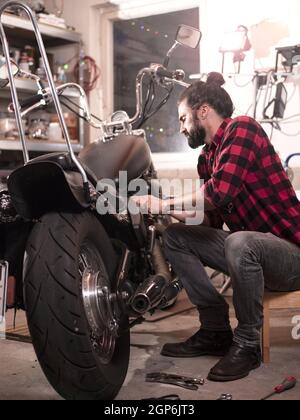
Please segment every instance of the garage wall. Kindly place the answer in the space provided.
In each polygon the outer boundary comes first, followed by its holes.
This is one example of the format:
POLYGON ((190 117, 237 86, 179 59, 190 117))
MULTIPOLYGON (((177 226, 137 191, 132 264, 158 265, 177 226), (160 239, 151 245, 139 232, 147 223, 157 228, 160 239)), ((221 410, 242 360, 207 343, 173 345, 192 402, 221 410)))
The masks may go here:
MULTIPOLYGON (((64 7, 63 16, 66 20, 69 25, 75 27, 77 31, 82 33, 84 43, 88 52, 89 48, 90 40, 89 41, 91 35, 88 29, 90 26, 92 7, 100 2, 96 0, 85 0, 84 2, 81 0, 64 0, 64 7)), ((53 0, 44 0, 45 4, 48 11, 54 11, 53 0)))
MULTIPOLYGON (((237 0, 186 0, 183 5, 182 0, 117 0, 109 2, 98 0, 86 0, 83 4, 82 0, 65 0, 64 16, 69 24, 75 26, 78 31, 82 32, 87 54, 96 55, 101 43, 105 43, 104 34, 100 40, 100 20, 94 19, 97 14, 96 6, 112 7, 112 4, 119 4, 121 15, 127 18, 168 11, 190 7, 200 6, 200 12, 201 28, 204 36, 201 45, 201 54, 202 72, 221 71, 221 56, 218 50, 224 32, 233 30, 239 25, 245 25, 249 28, 254 47, 252 51, 248 53, 245 61, 242 65, 242 76, 233 77, 227 77, 227 89, 234 99, 238 114, 243 114, 249 109, 253 100, 253 88, 251 84, 253 69, 266 69, 275 66, 275 47, 300 44, 300 27, 298 23, 300 15, 300 0, 287 0, 283 3, 279 0, 253 0, 249 2, 243 2, 237 0)), ((292 153, 300 152, 300 123, 291 121, 283 126, 283 130, 288 136, 277 131, 273 132, 273 143, 283 159, 292 153)), ((287 117, 300 113, 300 77, 292 80, 288 85, 289 94, 291 98, 287 111, 287 117)), ((94 92, 92 100, 93 111, 99 113, 99 109, 103 110, 103 93, 100 86, 98 92, 94 92)), ((226 72, 232 72, 231 58, 226 59, 226 72)), ((300 166, 300 159, 291 162, 292 166, 300 166)), ((271 133, 270 126, 265 126, 267 132, 271 133)), ((194 159, 187 160, 194 164, 194 159)), ((105 78, 101 83, 105 85, 105 78)), ((50 5, 52 1, 46 0, 50 5)))
MULTIPOLYGON (((201 70, 205 72, 214 69, 220 69, 220 55, 218 49, 222 34, 233 29, 242 24, 248 27, 253 46, 252 51, 248 53, 241 71, 243 75, 232 78, 227 77, 227 89, 232 96, 237 109, 238 114, 246 112, 253 101, 253 87, 250 82, 253 74, 253 70, 265 70, 275 67, 275 47, 300 44, 300 28, 299 24, 300 10, 300 0, 287 0, 283 2, 279 0, 253 0, 248 2, 235 0, 208 0, 206 13, 206 23, 210 23, 207 28, 206 51, 205 59, 202 55, 202 62, 207 64, 201 70)), ((272 141, 283 160, 292 153, 300 152, 300 117, 282 125, 282 132, 274 130, 272 141)), ((287 83, 290 101, 286 113, 286 118, 300 113, 300 79, 298 75, 287 83)), ((231 57, 227 57, 225 72, 232 71, 231 57)), ((300 166, 300 159, 291 160, 292 166, 300 166)), ((264 125, 265 130, 271 135, 270 125, 264 125)))

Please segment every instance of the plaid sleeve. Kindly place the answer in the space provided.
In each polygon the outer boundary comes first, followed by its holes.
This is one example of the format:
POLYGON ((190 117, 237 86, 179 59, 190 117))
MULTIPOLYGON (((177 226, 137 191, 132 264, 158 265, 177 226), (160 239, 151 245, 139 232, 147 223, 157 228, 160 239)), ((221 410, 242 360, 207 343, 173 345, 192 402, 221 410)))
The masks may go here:
POLYGON ((219 208, 228 205, 240 193, 243 184, 252 165, 258 158, 260 149, 258 132, 259 128, 254 121, 236 121, 229 127, 225 135, 220 151, 216 157, 215 167, 211 178, 203 187, 205 199, 216 208, 219 208))
POLYGON ((210 178, 207 165, 208 165, 207 161, 208 157, 207 158, 208 153, 207 152, 205 147, 199 157, 198 164, 198 172, 199 178, 205 182, 207 182, 210 178))

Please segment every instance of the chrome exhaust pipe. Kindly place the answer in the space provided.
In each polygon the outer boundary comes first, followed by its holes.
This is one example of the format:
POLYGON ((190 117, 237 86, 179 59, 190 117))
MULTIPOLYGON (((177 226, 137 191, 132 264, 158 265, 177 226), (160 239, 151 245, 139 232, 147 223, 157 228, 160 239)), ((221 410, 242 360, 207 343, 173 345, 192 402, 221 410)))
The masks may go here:
POLYGON ((142 284, 138 288, 135 294, 130 303, 131 307, 137 314, 142 315, 148 312, 159 304, 163 298, 165 289, 169 285, 169 281, 164 276, 160 275, 156 275, 149 278, 142 284))
POLYGON ((177 278, 173 279, 159 240, 156 240, 152 239, 151 250, 152 261, 155 273, 155 274, 144 281, 137 289, 130 302, 131 309, 140 316, 154 309, 163 308, 175 299, 182 290, 182 286, 177 278))
POLYGON ((177 279, 170 283, 164 277, 160 276, 153 276, 148 279, 141 285, 140 285, 131 301, 130 305, 134 312, 141 316, 155 308, 162 309, 166 307, 175 300, 183 288, 179 280, 177 279))

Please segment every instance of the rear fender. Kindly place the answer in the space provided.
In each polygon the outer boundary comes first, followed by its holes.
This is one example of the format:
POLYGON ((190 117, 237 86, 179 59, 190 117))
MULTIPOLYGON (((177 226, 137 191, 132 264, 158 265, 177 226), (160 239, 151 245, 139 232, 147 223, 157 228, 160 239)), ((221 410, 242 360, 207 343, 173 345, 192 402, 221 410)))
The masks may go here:
POLYGON ((12 200, 14 206, 18 214, 24 218, 31 220, 40 218, 44 214, 54 211, 73 212, 78 212, 88 208, 91 205, 86 201, 83 185, 82 177, 80 173, 73 171, 65 171, 58 163, 47 161, 36 162, 31 163, 13 172, 8 179, 8 187, 12 200))

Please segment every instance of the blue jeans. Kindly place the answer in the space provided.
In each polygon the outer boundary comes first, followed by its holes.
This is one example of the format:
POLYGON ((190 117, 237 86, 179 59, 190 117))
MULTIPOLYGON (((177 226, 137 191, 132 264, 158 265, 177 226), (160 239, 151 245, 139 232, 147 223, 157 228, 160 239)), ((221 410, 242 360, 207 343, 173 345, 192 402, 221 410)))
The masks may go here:
POLYGON ((230 329, 229 312, 229 306, 212 284, 204 267, 206 266, 231 276, 234 295, 233 302, 238 322, 238 326, 235 332, 235 342, 249 346, 256 346, 260 344, 261 332, 263 324, 263 298, 265 288, 273 291, 284 292, 300 290, 300 247, 268 233, 250 232, 244 232, 232 233, 202 226, 188 226, 179 223, 170 226, 164 233, 165 252, 176 273, 179 277, 192 303, 197 306, 200 314, 200 321, 203 329, 214 331, 226 331, 230 329))

